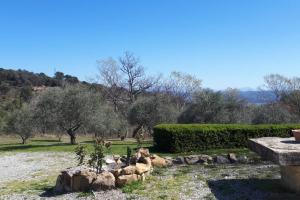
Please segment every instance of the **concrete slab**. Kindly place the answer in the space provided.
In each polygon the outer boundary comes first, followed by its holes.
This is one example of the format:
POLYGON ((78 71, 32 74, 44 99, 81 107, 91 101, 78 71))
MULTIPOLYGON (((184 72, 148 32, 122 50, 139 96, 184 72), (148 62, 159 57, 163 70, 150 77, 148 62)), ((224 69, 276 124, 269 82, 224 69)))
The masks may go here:
POLYGON ((300 142, 296 142, 294 138, 289 138, 269 137, 262 137, 264 138, 250 139, 249 142, 249 148, 253 151, 260 155, 263 159, 269 160, 282 166, 299 166, 300 164, 300 142))

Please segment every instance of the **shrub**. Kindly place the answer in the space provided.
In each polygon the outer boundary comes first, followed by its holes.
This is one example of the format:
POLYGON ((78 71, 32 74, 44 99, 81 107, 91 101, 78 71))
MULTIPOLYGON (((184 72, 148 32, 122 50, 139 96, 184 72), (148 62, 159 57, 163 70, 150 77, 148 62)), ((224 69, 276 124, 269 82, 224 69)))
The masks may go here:
POLYGON ((272 125, 240 125, 230 124, 226 125, 214 124, 162 124, 154 127, 154 131, 153 135, 155 148, 160 151, 175 152, 183 152, 204 150, 208 149, 217 148, 227 148, 246 147, 248 142, 248 138, 271 137, 291 137, 291 130, 294 129, 300 128, 300 124, 272 125))

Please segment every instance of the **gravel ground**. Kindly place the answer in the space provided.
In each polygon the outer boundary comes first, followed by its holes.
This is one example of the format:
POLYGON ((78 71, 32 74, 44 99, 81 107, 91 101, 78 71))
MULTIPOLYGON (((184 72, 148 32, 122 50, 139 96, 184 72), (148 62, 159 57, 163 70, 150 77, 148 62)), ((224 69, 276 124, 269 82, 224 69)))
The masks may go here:
POLYGON ((228 165, 212 165, 206 166, 202 165, 184 166, 176 166, 166 169, 160 169, 152 174, 155 175, 145 182, 143 188, 139 188, 135 190, 130 194, 125 194, 120 190, 115 190, 103 192, 97 192, 90 194, 74 193, 55 196, 47 194, 42 190, 18 192, 14 191, 4 194, 1 190, 5 189, 6 185, 12 182, 32 181, 42 181, 51 176, 55 178, 59 173, 60 170, 76 165, 74 155, 70 153, 46 153, 39 152, 35 153, 0 154, 0 199, 3 200, 38 200, 47 199, 54 200, 64 200, 83 199, 90 200, 94 199, 105 200, 122 200, 133 199, 142 200, 171 199, 194 200, 204 199, 209 200, 233 200, 237 199, 258 200, 271 200, 288 199, 293 200, 300 199, 300 196, 286 191, 280 186, 280 175, 278 166, 267 163, 228 165))
POLYGON ((36 153, 28 153, 6 154, 0 155, 0 185, 4 185, 5 183, 10 182, 16 180, 30 180, 34 178, 34 173, 42 172, 46 175, 52 174, 61 170, 67 167, 74 166, 75 162, 74 155, 67 153, 60 153, 50 152, 52 153, 47 152, 43 153, 38 152, 36 153))

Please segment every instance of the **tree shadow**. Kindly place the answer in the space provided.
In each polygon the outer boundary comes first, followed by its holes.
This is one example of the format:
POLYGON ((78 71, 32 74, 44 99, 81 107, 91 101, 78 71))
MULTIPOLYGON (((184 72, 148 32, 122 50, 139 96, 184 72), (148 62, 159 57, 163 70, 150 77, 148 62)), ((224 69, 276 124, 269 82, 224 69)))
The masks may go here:
POLYGON ((55 192, 55 187, 46 187, 42 190, 44 191, 38 196, 45 198, 49 198, 59 196, 67 193, 59 193, 55 192))
POLYGON ((300 194, 297 194, 286 189, 281 185, 281 179, 253 179, 230 179, 214 180, 210 180, 207 182, 209 187, 214 195, 218 200, 240 200, 242 199, 249 200, 296 200, 300 199, 300 194))
POLYGON ((281 141, 282 143, 291 144, 300 144, 300 141, 294 141, 288 140, 285 140, 281 141))
POLYGON ((61 143, 62 142, 57 139, 44 139, 46 140, 40 139, 31 139, 31 142, 42 142, 40 143, 49 142, 57 142, 61 143))
MULTIPOLYGON (((53 144, 38 145, 34 144, 16 145, 3 146, 5 147, 0 147, 0 151, 9 151, 22 150, 38 148, 46 148, 44 149, 51 147, 69 146, 71 146, 71 144, 67 143, 55 143, 53 144)), ((74 146, 73 144, 72 146, 74 146)))

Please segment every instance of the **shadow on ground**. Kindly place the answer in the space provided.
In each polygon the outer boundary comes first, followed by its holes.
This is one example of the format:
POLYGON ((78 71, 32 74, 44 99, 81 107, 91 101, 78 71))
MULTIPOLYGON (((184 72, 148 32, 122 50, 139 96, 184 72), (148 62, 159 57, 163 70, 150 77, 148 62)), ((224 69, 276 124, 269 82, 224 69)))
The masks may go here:
POLYGON ((242 200, 240 199, 247 200, 300 200, 300 195, 287 190, 281 185, 280 179, 226 179, 221 180, 212 180, 208 181, 208 185, 217 200, 242 200))
POLYGON ((66 146, 70 145, 71 147, 71 144, 67 143, 55 143, 53 144, 46 144, 42 145, 32 144, 19 145, 21 144, 16 145, 12 145, 1 147, 0 146, 0 151, 7 151, 22 150, 38 148, 46 148, 53 147, 66 146))

